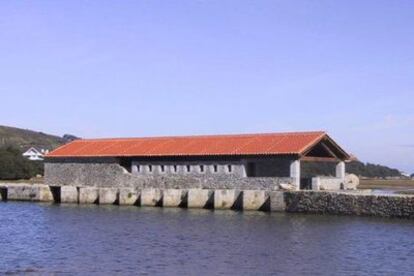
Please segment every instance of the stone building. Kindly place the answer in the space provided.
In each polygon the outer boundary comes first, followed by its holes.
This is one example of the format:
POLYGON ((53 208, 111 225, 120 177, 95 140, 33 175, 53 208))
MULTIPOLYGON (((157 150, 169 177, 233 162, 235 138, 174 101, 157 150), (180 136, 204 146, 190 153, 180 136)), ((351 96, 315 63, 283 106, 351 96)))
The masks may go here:
POLYGON ((321 184, 337 190, 342 187, 345 177, 345 162, 350 156, 324 132, 298 132, 290 133, 253 134, 233 135, 199 136, 110 139, 92 139, 76 140, 53 151, 45 157, 45 180, 47 185, 58 186, 131 187, 142 188, 150 187, 187 189, 191 188, 214 189, 241 189, 278 190, 282 184, 295 189, 318 189, 321 184), (302 162, 334 162, 336 170, 331 177, 301 178, 301 166, 302 162))

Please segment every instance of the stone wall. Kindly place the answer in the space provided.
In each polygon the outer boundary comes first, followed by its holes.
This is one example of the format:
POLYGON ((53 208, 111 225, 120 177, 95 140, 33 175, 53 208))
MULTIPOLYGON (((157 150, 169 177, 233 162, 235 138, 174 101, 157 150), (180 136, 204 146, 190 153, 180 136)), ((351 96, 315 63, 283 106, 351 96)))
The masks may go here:
POLYGON ((25 201, 46 202, 50 202, 54 200, 52 191, 50 186, 42 184, 13 183, 0 183, 0 200, 6 200, 25 201))
POLYGON ((85 204, 108 204, 163 207, 202 208, 245 210, 253 210, 271 212, 309 213, 343 215, 358 215, 383 217, 414 218, 414 196, 402 195, 374 195, 369 192, 358 191, 346 192, 284 191, 271 191, 252 189, 203 189, 135 188, 118 187, 114 188, 90 186, 85 187, 67 186, 51 186, 39 184, 15 183, 1 183, 0 188, 0 200, 5 201, 9 200, 85 204))
POLYGON ((178 175, 185 176, 214 176, 218 174, 223 174, 244 177, 246 176, 245 167, 244 163, 231 161, 232 162, 208 162, 204 161, 192 162, 159 162, 137 161, 133 161, 131 167, 131 171, 134 175, 146 177, 147 176, 174 176, 178 175))
POLYGON ((312 179, 312 190, 341 190, 345 189, 345 186, 344 179, 340 178, 332 177, 315 177, 313 178, 312 179))
POLYGON ((77 186, 110 187, 156 188, 167 189, 189 189, 193 188, 210 189, 236 189, 259 190, 279 190, 279 183, 291 184, 293 180, 288 177, 284 178, 268 177, 243 177, 233 174, 211 174, 199 175, 195 174, 185 175, 178 174, 160 175, 134 175, 118 164, 116 160, 95 160, 91 159, 86 161, 69 160, 57 162, 45 162, 45 184, 52 186, 62 186, 66 185, 77 186))
POLYGON ((378 216, 385 217, 414 218, 414 196, 402 195, 377 195, 346 192, 328 192, 302 191, 300 192, 285 192, 284 197, 285 197, 286 211, 296 213, 312 213, 327 214, 350 215, 378 216))

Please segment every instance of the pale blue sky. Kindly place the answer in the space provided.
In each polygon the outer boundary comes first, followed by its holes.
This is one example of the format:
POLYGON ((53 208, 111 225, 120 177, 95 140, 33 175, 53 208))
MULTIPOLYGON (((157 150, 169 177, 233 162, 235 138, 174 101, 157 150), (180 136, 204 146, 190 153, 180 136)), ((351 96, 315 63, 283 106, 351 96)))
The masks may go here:
POLYGON ((243 1, 239 0, 167 1, 72 1, 0 1, 0 124, 33 129, 60 135, 70 133, 84 137, 107 137, 292 131, 309 130, 326 130, 347 150, 365 161, 389 165, 414 173, 414 1, 289 1, 243 1))

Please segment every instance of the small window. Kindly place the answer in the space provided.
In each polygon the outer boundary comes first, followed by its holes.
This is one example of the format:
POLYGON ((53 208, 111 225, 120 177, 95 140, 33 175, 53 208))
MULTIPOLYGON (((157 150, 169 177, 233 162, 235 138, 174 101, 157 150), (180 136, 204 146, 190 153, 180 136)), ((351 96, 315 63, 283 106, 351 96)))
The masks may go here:
POLYGON ((190 172, 191 170, 191 166, 189 165, 186 166, 187 172, 190 172))
POLYGON ((141 166, 139 165, 138 165, 136 166, 137 170, 138 174, 141 170, 141 166))
POLYGON ((173 168, 174 173, 177 173, 178 170, 177 165, 174 165, 173 168))
POLYGON ((152 165, 148 165, 148 168, 149 172, 152 172, 152 168, 153 170, 152 165))
POLYGON ((200 172, 203 173, 204 171, 204 166, 202 165, 200 165, 200 172))
POLYGON ((233 172, 232 171, 232 165, 228 165, 227 168, 229 173, 233 172))
POLYGON ((216 165, 213 166, 213 170, 216 174, 218 171, 218 166, 216 165))
POLYGON ((161 172, 165 172, 165 166, 163 165, 161 165, 161 172))

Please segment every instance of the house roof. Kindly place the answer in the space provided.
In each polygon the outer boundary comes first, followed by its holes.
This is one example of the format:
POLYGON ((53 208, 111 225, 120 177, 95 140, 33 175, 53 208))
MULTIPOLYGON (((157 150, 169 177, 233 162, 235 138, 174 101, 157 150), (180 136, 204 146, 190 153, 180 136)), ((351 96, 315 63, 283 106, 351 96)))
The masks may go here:
POLYGON ((31 153, 38 154, 42 154, 41 151, 42 150, 39 150, 35 147, 31 147, 22 154, 25 156, 31 155, 31 153))
POLYGON ((190 136, 172 137, 123 138, 107 139, 86 139, 76 140, 70 143, 60 147, 47 155, 48 158, 79 157, 158 157, 191 156, 220 156, 265 155, 301 155, 307 153, 312 146, 318 144, 321 140, 329 139, 339 152, 343 153, 343 160, 350 156, 344 151, 324 132, 291 132, 289 133, 249 134, 233 135, 190 136))

